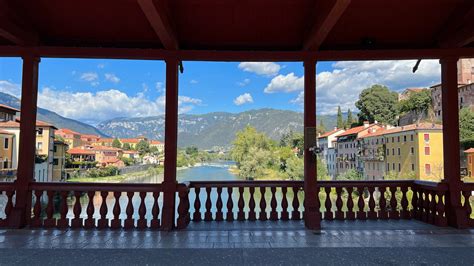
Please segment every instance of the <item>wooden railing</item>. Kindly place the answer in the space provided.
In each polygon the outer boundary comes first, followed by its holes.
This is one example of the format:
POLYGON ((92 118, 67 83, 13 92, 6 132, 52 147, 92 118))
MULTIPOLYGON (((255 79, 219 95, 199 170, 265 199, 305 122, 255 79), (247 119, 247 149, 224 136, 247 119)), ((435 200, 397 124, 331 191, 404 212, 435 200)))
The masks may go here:
POLYGON ((8 218, 11 212, 14 205, 15 197, 14 199, 15 194, 15 190, 14 183, 8 182, 3 182, 1 183, 0 184, 0 195, 1 199, 0 200, 0 227, 4 227, 8 226, 8 222, 7 218, 8 218))
POLYGON ((126 229, 135 228, 143 229, 147 228, 160 229, 160 195, 163 187, 159 184, 127 184, 93 183, 32 183, 30 189, 33 195, 32 200, 32 216, 29 222, 30 227, 63 228, 71 227, 76 228, 111 228, 115 229, 122 228, 126 229), (151 208, 147 207, 146 200, 150 203, 151 208))
POLYGON ((448 190, 448 185, 445 183, 441 183, 422 181, 414 181, 414 192, 412 201, 413 209, 413 214, 414 218, 418 220, 439 226, 447 226, 446 205, 445 207, 446 193, 448 190))

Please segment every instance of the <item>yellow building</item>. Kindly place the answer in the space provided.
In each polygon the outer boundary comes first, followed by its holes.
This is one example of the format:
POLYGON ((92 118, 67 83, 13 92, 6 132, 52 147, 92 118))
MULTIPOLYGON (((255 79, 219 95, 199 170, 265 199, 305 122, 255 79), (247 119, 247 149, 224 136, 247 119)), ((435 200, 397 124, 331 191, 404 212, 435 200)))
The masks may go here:
POLYGON ((13 153, 14 146, 15 136, 14 134, 3 130, 0 130, 0 146, 1 144, 0 151, 0 169, 12 169, 13 153))
POLYGON ((83 145, 81 138, 81 134, 72 130, 65 128, 61 128, 63 129, 56 130, 55 134, 61 137, 65 141, 67 145, 71 148, 79 147, 83 145))
POLYGON ((53 155, 53 168, 52 181, 58 181, 65 180, 65 171, 66 157, 66 153, 68 146, 65 142, 58 140, 54 140, 53 155))
POLYGON ((391 175, 401 178, 409 178, 438 181, 443 179, 443 139, 442 126, 429 123, 419 123, 386 130, 383 135, 385 139, 385 169, 386 175, 391 175))
POLYGON ((467 154, 467 176, 469 177, 473 177, 474 175, 474 148, 471 148, 463 152, 467 154))

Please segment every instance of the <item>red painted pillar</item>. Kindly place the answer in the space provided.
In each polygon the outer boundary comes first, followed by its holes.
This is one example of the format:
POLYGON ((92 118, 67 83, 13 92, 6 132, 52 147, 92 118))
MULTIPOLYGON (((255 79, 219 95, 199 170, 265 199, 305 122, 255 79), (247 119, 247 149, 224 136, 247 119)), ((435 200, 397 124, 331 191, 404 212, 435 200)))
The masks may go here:
POLYGON ((440 60, 442 76, 442 109, 443 131, 443 138, 444 178, 443 182, 447 182, 449 189, 445 199, 447 220, 449 225, 458 228, 467 228, 467 216, 466 212, 461 205, 461 188, 462 184, 460 172, 460 154, 459 131, 458 87, 457 64, 458 58, 444 58, 440 60))
POLYGON ((313 230, 319 230, 321 219, 319 209, 318 187, 316 177, 316 160, 310 148, 316 147, 316 62, 313 60, 305 60, 304 65, 304 148, 304 172, 305 212, 304 218, 306 227, 313 230))
POLYGON ((22 86, 21 105, 21 114, 19 149, 18 165, 17 178, 15 183, 16 191, 16 202, 9 219, 9 227, 18 228, 24 227, 31 216, 31 193, 28 188, 29 184, 34 178, 36 130, 37 101, 38 85, 38 70, 40 58, 32 55, 25 55, 23 59, 22 86))
POLYGON ((163 202, 162 225, 162 230, 171 230, 174 226, 175 218, 176 192, 177 188, 176 173, 177 148, 178 106, 178 64, 179 62, 177 58, 166 59, 166 91, 165 136, 165 155, 164 176, 163 187, 164 197, 163 202))

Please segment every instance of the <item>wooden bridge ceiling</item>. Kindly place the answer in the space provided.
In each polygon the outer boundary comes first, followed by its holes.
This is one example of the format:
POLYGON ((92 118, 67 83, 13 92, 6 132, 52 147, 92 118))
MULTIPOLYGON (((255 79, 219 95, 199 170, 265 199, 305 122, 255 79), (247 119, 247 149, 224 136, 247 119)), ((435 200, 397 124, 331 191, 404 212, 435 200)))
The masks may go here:
POLYGON ((474 1, 470 0, 282 0, 89 0, 74 1, 53 0, 0 0, 0 45, 26 45, 88 47, 153 48, 191 50, 259 50, 272 51, 385 49, 427 48, 451 48, 472 46, 474 34, 474 1))

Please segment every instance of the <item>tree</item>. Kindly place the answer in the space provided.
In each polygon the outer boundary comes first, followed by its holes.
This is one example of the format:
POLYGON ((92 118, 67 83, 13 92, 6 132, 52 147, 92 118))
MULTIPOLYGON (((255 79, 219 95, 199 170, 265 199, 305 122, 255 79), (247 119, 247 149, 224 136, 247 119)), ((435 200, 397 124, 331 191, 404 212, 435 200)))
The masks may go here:
POLYGON ((317 133, 321 133, 322 134, 326 132, 327 130, 323 122, 323 120, 320 120, 319 126, 317 128, 317 133))
POLYGON ((253 156, 253 153, 249 152, 251 148, 255 148, 257 150, 261 149, 266 150, 270 150, 274 145, 271 139, 268 138, 265 134, 258 132, 255 128, 250 126, 246 126, 243 130, 236 133, 236 137, 233 142, 233 146, 231 150, 231 155, 234 161, 236 162, 238 167, 240 168, 240 164, 249 156, 253 156))
POLYGON ((195 146, 189 146, 191 147, 186 147, 185 151, 186 153, 187 154, 191 156, 194 156, 198 154, 198 148, 195 146))
POLYGON ((129 143, 124 143, 122 147, 124 150, 131 150, 131 147, 129 143))
POLYGON ((112 143, 112 147, 119 148, 123 147, 122 146, 122 145, 118 138, 115 138, 112 143))
POLYGON ((363 178, 362 174, 356 170, 355 169, 351 169, 338 176, 337 180, 362 180, 363 178))
POLYGON ((463 147, 467 149, 473 147, 474 141, 474 112, 469 108, 462 108, 460 111, 459 115, 460 137, 460 141, 463 147))
POLYGON ((140 140, 136 145, 136 150, 142 155, 146 153, 150 152, 150 150, 149 143, 143 140, 140 140))
POLYGON ((289 178, 293 180, 303 180, 304 178, 304 163, 302 158, 299 158, 295 156, 291 156, 287 161, 287 165, 285 171, 289 178))
POLYGON ((330 179, 327 168, 326 164, 323 162, 321 158, 317 157, 317 180, 319 181, 330 180, 330 179))
POLYGON ((405 100, 400 101, 399 104, 399 108, 400 112, 405 113, 407 113, 413 111, 418 114, 422 113, 423 112, 427 112, 431 106, 432 102, 431 91, 427 89, 424 89, 418 92, 414 92, 410 93, 409 98, 405 100))
POLYGON ((398 95, 396 92, 392 92, 388 87, 381 85, 374 85, 371 87, 363 90, 359 96, 359 100, 355 104, 360 111, 358 115, 359 117, 359 122, 369 121, 371 123, 378 121, 382 123, 391 124, 395 124, 397 119, 398 111, 398 95))
POLYGON ((338 106, 337 117, 337 128, 342 129, 344 128, 344 123, 342 115, 342 112, 340 106, 338 106))
POLYGON ((347 114, 346 128, 351 128, 354 121, 353 120, 352 114, 350 109, 348 109, 347 114))

